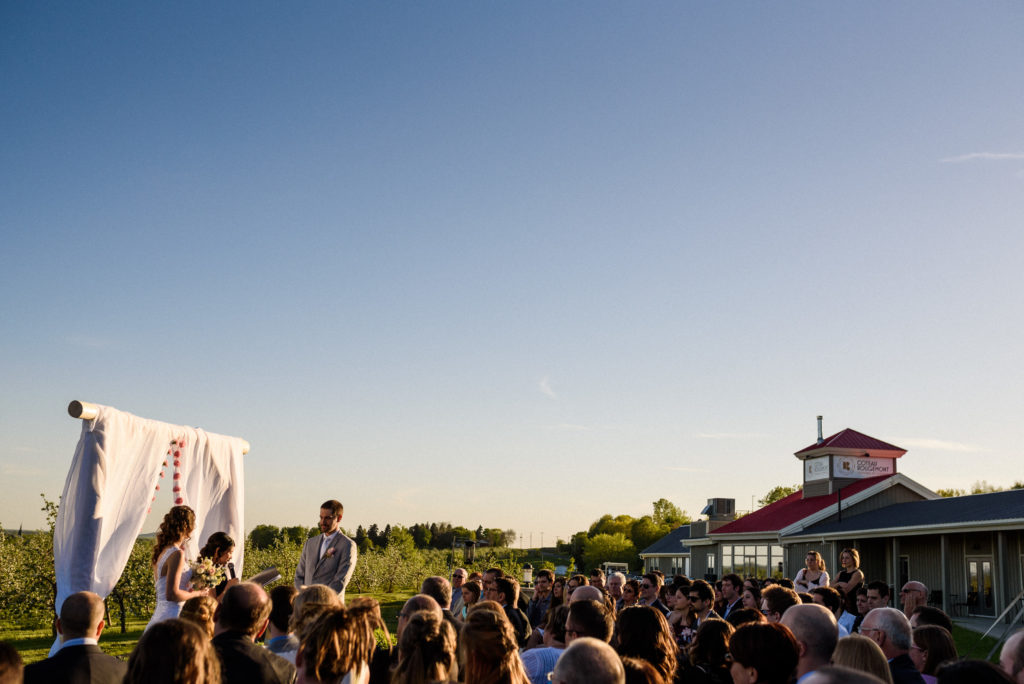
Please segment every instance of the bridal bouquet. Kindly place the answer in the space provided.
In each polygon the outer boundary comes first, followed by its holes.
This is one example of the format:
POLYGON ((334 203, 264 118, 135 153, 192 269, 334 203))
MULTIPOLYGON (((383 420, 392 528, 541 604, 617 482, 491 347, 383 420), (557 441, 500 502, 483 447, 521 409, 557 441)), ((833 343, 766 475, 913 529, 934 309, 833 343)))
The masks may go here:
POLYGON ((190 562, 190 566, 192 570, 191 582, 193 589, 199 590, 211 587, 217 587, 226 577, 226 573, 224 567, 215 565, 212 558, 200 558, 199 560, 190 562))

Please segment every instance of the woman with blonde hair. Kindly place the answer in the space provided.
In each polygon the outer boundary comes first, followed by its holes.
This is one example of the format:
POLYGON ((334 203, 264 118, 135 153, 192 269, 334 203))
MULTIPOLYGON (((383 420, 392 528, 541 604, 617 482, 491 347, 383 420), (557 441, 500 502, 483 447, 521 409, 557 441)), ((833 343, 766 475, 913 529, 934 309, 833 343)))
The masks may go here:
POLYGON ((192 591, 188 590, 191 574, 185 555, 185 545, 191 537, 196 525, 195 513, 187 506, 180 505, 172 508, 164 517, 158 529, 152 556, 152 561, 157 601, 155 610, 145 630, 163 620, 178 617, 183 603, 191 598, 208 595, 209 590, 192 591))
POLYGON ((124 684, 222 684, 220 661, 211 641, 201 627, 191 621, 172 618, 154 624, 145 631, 129 657, 127 673, 124 680, 124 684))
POLYGON ((399 652, 399 662, 392 675, 391 684, 428 684, 452 679, 451 673, 456 661, 456 635, 453 627, 438 614, 425 610, 412 612, 405 624, 398 646, 399 652))
POLYGON ((460 659, 465 676, 465 684, 530 684, 519 654, 516 638, 511 625, 500 606, 492 601, 482 601, 469 613, 461 631, 460 659))
POLYGON ((794 580, 795 590, 798 592, 808 593, 813 589, 818 587, 829 586, 829 575, 826 568, 824 559, 818 551, 812 550, 807 552, 805 559, 805 567, 798 572, 794 580))
POLYGON ((879 646, 871 639, 865 636, 857 634, 852 634, 838 640, 831 662, 834 665, 839 665, 866 672, 880 678, 885 684, 894 684, 887 659, 879 646))
POLYGON ((201 596, 188 599, 184 604, 181 609, 179 617, 194 623, 201 627, 208 635, 211 639, 213 637, 215 623, 214 618, 218 603, 216 599, 210 596, 201 596))
POLYGON ((374 634, 375 621, 371 607, 365 604, 347 610, 339 601, 338 606, 321 612, 316 619, 305 627, 296 657, 297 683, 314 683, 327 682, 343 684, 365 684, 369 681, 370 665, 376 645, 374 634))
MULTIPOLYGON (((323 613, 338 608, 343 605, 335 591, 326 585, 315 584, 307 586, 300 591, 295 597, 292 604, 292 613, 288 625, 290 633, 294 634, 301 644, 305 632, 323 613)), ((279 655, 295 665, 298 649, 281 652, 279 655)))
POLYGON ((860 563, 859 552, 854 548, 845 548, 840 552, 839 561, 842 569, 835 578, 831 580, 830 586, 842 592, 846 597, 846 610, 857 615, 856 599, 857 591, 864 582, 865 577, 859 567, 860 563))

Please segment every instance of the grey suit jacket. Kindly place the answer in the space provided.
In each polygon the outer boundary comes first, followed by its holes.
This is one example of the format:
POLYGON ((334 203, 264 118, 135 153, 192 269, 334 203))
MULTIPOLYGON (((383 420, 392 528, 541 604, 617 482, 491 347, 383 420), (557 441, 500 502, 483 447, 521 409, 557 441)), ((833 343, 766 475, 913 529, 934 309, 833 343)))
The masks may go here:
POLYGON ((324 535, 317 535, 306 542, 296 570, 295 584, 297 588, 314 584, 323 584, 329 586, 337 592, 343 602, 346 588, 355 568, 358 554, 356 543, 350 538, 339 532, 335 537, 324 557, 318 560, 320 548, 324 535))
POLYGON ((112 656, 104 654, 97 645, 79 645, 62 648, 52 657, 26 666, 24 672, 24 681, 30 684, 40 683, 47 684, 120 684, 127 671, 127 664, 112 656))

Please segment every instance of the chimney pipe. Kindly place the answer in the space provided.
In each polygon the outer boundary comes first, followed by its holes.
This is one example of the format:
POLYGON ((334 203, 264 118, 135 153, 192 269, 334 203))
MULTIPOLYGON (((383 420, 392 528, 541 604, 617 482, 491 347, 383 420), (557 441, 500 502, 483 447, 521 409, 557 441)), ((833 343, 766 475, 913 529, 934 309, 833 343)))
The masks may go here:
POLYGON ((823 437, 822 426, 823 416, 817 416, 818 431, 817 440, 817 444, 823 444, 823 437))

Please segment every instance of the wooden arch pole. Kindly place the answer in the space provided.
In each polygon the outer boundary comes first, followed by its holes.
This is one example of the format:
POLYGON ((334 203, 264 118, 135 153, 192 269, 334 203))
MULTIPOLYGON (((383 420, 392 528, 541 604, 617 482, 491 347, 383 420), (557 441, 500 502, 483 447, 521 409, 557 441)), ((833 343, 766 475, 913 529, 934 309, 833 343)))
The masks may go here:
MULTIPOLYGON (((96 418, 98 414, 98 409, 97 405, 87 402, 75 400, 70 402, 67 409, 69 414, 72 418, 86 420, 92 420, 96 418)), ((248 454, 250 446, 247 441, 243 440, 242 454, 248 454)))

